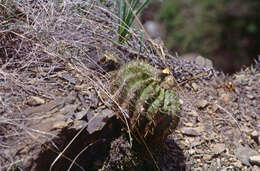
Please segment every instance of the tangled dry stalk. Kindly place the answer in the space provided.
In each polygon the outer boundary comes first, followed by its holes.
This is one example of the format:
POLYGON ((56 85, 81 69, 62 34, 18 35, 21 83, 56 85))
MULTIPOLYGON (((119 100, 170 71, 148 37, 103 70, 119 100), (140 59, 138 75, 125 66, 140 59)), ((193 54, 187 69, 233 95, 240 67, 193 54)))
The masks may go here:
MULTIPOLYGON (((31 97, 50 102, 62 96, 69 96, 71 92, 80 89, 84 85, 84 91, 97 90, 102 103, 107 103, 102 100, 103 94, 113 100, 112 96, 109 91, 110 85, 109 74, 103 75, 108 71, 115 70, 122 64, 131 60, 137 56, 144 59, 157 68, 162 69, 169 68, 181 88, 180 95, 185 104, 181 126, 195 125, 202 129, 201 123, 205 122, 211 129, 202 133, 201 143, 195 146, 211 143, 207 141, 212 132, 220 133, 221 128, 230 128, 235 129, 242 127, 241 123, 245 123, 241 115, 235 115, 222 107, 216 106, 228 114, 225 118, 218 113, 210 113, 221 116, 222 120, 218 120, 216 125, 220 125, 219 130, 214 126, 216 119, 205 111, 205 115, 195 116, 194 112, 198 108, 193 104, 197 97, 207 98, 211 103, 206 105, 211 107, 215 99, 206 94, 213 90, 205 91, 206 95, 202 93, 190 93, 192 88, 182 86, 197 79, 204 85, 209 85, 205 80, 210 80, 214 74, 220 74, 212 69, 187 63, 172 57, 161 46, 149 41, 142 41, 139 27, 128 31, 134 36, 123 45, 117 44, 117 22, 116 9, 114 3, 107 7, 94 0, 77 0, 51 1, 39 0, 35 1, 23 0, 0 0, 0 152, 0 170, 18 169, 25 161, 32 160, 34 152, 39 153, 38 146, 48 141, 55 147, 54 152, 61 157, 83 170, 79 163, 75 162, 80 153, 74 158, 68 158, 61 149, 67 149, 67 147, 60 149, 52 140, 57 134, 28 125, 28 121, 39 120, 43 117, 23 112, 35 102, 31 102, 31 97), (28 142, 34 148, 29 156, 24 145, 28 142)), ((192 147, 185 144, 188 140, 195 141, 197 137, 186 137, 182 131, 176 132, 175 138, 184 144, 185 155, 190 162, 195 161, 198 155, 189 153, 192 147)), ((82 110, 89 110, 88 104, 82 99, 82 110)), ((241 140, 250 144, 247 136, 243 133, 241 140)), ((214 141, 222 141, 222 133, 214 141)), ((45 113, 49 110, 42 109, 45 113)))
MULTIPOLYGON (((1 157, 1 164, 2 169, 9 169, 24 159, 15 160, 15 156, 9 156, 5 152, 11 149, 25 139, 38 139, 29 132, 34 131, 46 138, 50 138, 55 136, 47 133, 34 130, 26 126, 26 120, 39 119, 23 114, 25 99, 33 95, 40 95, 47 99, 54 99, 58 95, 55 91, 59 87, 60 94, 65 94, 69 91, 70 87, 64 87, 58 82, 50 81, 65 69, 74 70, 86 78, 91 77, 95 81, 95 74, 101 73, 105 73, 108 68, 102 67, 99 63, 103 58, 105 54, 110 54, 114 56, 118 63, 122 63, 126 59, 124 54, 115 47, 116 41, 117 31, 117 23, 118 19, 116 15, 94 1, 73 1, 69 0, 63 1, 34 1, 22 0, 18 1, 1 1, 0 6, 1 10, 0 14, 1 42, 0 60, 1 66, 0 70, 1 82, 1 121, 1 139, 6 139, 0 144, 4 151, 1 157)), ((134 32, 130 30, 134 35, 132 40, 122 47, 138 51, 136 44, 142 43, 134 32)), ((143 43, 143 54, 150 54, 152 48, 143 43)))

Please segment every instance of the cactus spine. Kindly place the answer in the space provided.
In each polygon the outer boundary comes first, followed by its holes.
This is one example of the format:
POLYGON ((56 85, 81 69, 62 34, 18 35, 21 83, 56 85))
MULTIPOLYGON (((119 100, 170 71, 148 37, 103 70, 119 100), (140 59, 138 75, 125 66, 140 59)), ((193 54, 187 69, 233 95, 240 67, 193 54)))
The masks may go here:
POLYGON ((179 115, 181 108, 178 95, 174 90, 166 89, 160 86, 164 79, 164 78, 157 69, 146 63, 141 61, 134 61, 127 64, 120 69, 117 75, 117 82, 119 87, 121 87, 121 91, 120 95, 117 99, 118 103, 124 108, 127 109, 129 116, 129 125, 133 132, 137 129, 146 140, 160 142, 170 133, 170 129, 176 127, 179 119, 179 115))

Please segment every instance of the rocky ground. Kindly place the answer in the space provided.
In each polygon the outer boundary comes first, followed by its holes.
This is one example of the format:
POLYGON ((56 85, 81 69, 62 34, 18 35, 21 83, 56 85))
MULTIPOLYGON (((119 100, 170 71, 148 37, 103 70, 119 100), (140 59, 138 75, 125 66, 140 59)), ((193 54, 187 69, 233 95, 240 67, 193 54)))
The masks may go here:
POLYGON ((115 42, 116 30, 116 16, 107 10, 108 7, 97 3, 77 2, 72 2, 57 4, 49 2, 38 3, 23 1, 1 3, 0 22, 0 137, 0 164, 1 170, 117 170, 234 170, 260 170, 260 110, 259 105, 260 99, 260 72, 259 61, 254 65, 243 69, 239 72, 229 76, 214 70, 206 59, 200 57, 184 60, 172 56, 159 44, 149 41, 141 42, 139 35, 133 35, 132 39, 125 45, 119 45, 115 42), (145 147, 137 148, 130 148, 129 138, 124 125, 117 117, 120 110, 113 100, 113 95, 110 90, 114 80, 113 75, 123 64, 136 58, 146 61, 158 69, 162 70, 169 67, 172 75, 178 83, 173 89, 178 92, 183 105, 179 125, 165 141, 164 152, 147 154, 145 147), (140 42, 144 44, 140 53, 140 42))

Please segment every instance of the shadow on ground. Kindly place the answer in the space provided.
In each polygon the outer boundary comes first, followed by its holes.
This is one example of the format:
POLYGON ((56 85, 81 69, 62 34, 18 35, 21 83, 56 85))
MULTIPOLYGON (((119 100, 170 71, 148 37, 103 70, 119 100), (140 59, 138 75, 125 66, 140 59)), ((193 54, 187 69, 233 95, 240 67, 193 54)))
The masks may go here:
MULTIPOLYGON (((127 146, 123 145, 128 143, 128 139, 124 138, 122 140, 122 132, 121 130, 122 126, 116 118, 111 118, 103 129, 92 134, 88 134, 86 130, 83 130, 66 151, 52 167, 52 171, 68 170, 73 160, 77 157, 70 171, 78 171, 82 170, 93 171, 100 169, 106 165, 105 162, 108 162, 110 166, 105 168, 105 170, 120 170, 117 165, 118 163, 118 156, 125 156, 127 146), (110 144, 117 141, 116 147, 110 144), (114 161, 112 156, 116 156, 114 161)), ((54 139, 46 144, 42 145, 42 151, 34 161, 32 165, 27 169, 31 170, 44 171, 49 170, 55 158, 59 155, 58 151, 62 151, 70 142, 78 132, 73 129, 63 129, 59 135, 59 138, 54 139)), ((164 170, 171 170, 173 169, 179 171, 185 170, 185 158, 183 152, 173 140, 166 140, 166 147, 164 152, 159 154, 155 153, 155 157, 160 168, 164 170)), ((135 167, 131 167, 132 170, 139 171, 148 170, 150 171, 157 170, 152 159, 149 155, 143 155, 145 147, 141 145, 129 151, 135 154, 135 161, 142 161, 137 163, 135 167)))

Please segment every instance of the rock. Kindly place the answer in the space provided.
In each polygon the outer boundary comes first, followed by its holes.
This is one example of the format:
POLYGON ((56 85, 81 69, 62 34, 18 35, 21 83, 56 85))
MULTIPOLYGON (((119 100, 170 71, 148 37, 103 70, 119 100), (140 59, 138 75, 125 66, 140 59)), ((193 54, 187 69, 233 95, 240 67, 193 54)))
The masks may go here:
POLYGON ((200 66, 208 67, 212 67, 213 65, 212 61, 208 59, 201 56, 197 56, 195 59, 195 64, 199 65, 200 66))
POLYGON ((212 106, 212 112, 216 112, 218 109, 219 108, 218 105, 214 103, 212 106))
POLYGON ((197 102, 197 106, 200 110, 201 109, 205 108, 208 104, 208 101, 203 99, 204 100, 200 100, 197 102))
POLYGON ((26 101, 25 103, 29 105, 30 106, 37 106, 45 103, 45 100, 39 97, 35 96, 30 96, 26 101))
POLYGON ((152 21, 147 21, 146 23, 145 21, 144 27, 147 32, 152 39, 159 38, 157 37, 162 37, 161 26, 159 23, 152 21))
POLYGON ((223 92, 220 96, 220 100, 225 104, 228 104, 230 102, 230 98, 228 94, 224 93, 223 92))
POLYGON ((190 146, 191 146, 191 148, 198 146, 202 144, 202 142, 198 141, 193 142, 190 146))
POLYGON ((206 161, 208 161, 212 159, 212 155, 206 154, 203 156, 203 159, 206 161))
POLYGON ((249 163, 249 157, 252 156, 259 154, 254 150, 250 149, 252 148, 242 146, 240 143, 236 142, 234 144, 236 145, 236 149, 234 151, 235 156, 245 165, 250 166, 252 165, 249 163))
POLYGON ((192 122, 188 122, 183 124, 188 127, 192 127, 194 124, 192 122))
POLYGON ((64 74, 59 74, 59 76, 60 78, 65 80, 72 84, 76 84, 76 78, 75 78, 69 74, 67 73, 62 73, 64 74))
POLYGON ((254 167, 253 165, 252 171, 259 171, 260 169, 260 167, 259 167, 255 165, 254 167))
POLYGON ((219 144, 215 144, 212 150, 215 154, 219 154, 225 151, 225 144, 223 143, 217 143, 219 144))
POLYGON ((194 90, 194 91, 198 91, 199 87, 196 83, 192 83, 192 85, 191 85, 194 90))
POLYGON ((255 156, 251 156, 250 155, 249 160, 252 165, 255 165, 260 166, 260 155, 253 155, 255 156))
POLYGON ((102 114, 97 114, 93 116, 89 119, 88 128, 87 126, 87 131, 91 134, 95 132, 96 131, 100 131, 106 124, 107 120, 113 117, 114 116, 114 112, 112 110, 108 109, 104 109, 101 113, 102 114))
POLYGON ((83 118, 85 115, 86 117, 86 115, 88 111, 86 110, 82 111, 79 112, 75 113, 74 114, 75 120, 79 120, 83 118))
POLYGON ((179 102, 182 106, 184 103, 182 99, 179 99, 179 102))
POLYGON ((259 133, 255 130, 251 133, 251 137, 256 143, 260 143, 259 140, 259 133))
POLYGON ((197 112, 194 110, 191 111, 186 114, 188 114, 192 116, 197 116, 195 117, 199 116, 197 112))
POLYGON ((247 97, 251 100, 255 99, 253 98, 255 97, 251 94, 247 94, 247 97))
POLYGON ((196 152, 194 149, 190 149, 188 152, 190 155, 194 155, 196 152))
POLYGON ((65 128, 69 123, 65 121, 58 121, 54 123, 52 127, 52 129, 58 129, 65 128))
POLYGON ((74 124, 70 127, 73 129, 79 130, 83 128, 86 124, 86 121, 82 120, 74 120, 73 123, 74 124))
POLYGON ((182 133, 189 136, 198 136, 202 134, 199 132, 198 131, 196 128, 183 127, 181 130, 182 133))
POLYGON ((242 161, 237 160, 237 161, 233 163, 233 165, 239 168, 242 168, 243 166, 241 162, 242 161))

